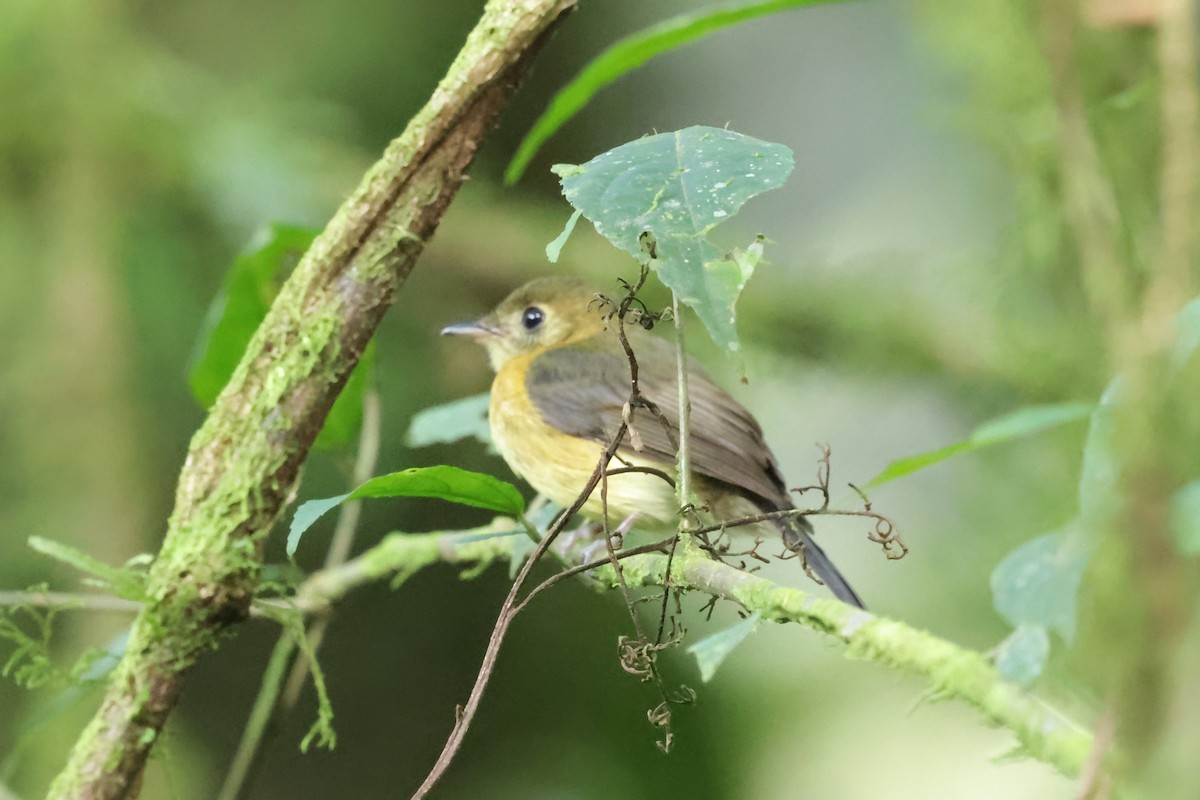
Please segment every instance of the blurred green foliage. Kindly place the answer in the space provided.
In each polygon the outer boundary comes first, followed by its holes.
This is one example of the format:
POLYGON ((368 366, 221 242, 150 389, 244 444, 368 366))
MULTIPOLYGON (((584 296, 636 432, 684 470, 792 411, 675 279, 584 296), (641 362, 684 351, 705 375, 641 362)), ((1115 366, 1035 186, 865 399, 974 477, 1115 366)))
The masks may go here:
MULTIPOLYGON (((752 21, 665 57, 603 92, 543 150, 520 190, 499 191, 500 168, 564 79, 612 42, 692 4, 586 3, 551 42, 380 332, 377 384, 386 405, 381 472, 415 463, 456 465, 507 477, 502 463, 470 440, 411 450, 400 435, 417 410, 480 391, 488 381, 483 359, 437 341, 440 326, 482 311, 522 280, 551 270, 540 255, 566 215, 548 164, 579 161, 650 131, 727 124, 795 151, 796 177, 727 232, 737 242, 763 229, 779 242, 738 306, 750 382, 738 394, 758 415, 793 484, 813 472, 812 441, 832 442, 836 480, 862 480, 898 458, 966 439, 981 421, 1026 405, 1090 402, 1121 372, 1128 393, 1106 422, 1117 456, 1097 459, 1071 425, 951 460, 871 493, 899 521, 913 552, 899 564, 884 563, 855 526, 823 525, 820 540, 881 611, 984 650, 1010 633, 990 604, 989 575, 1011 550, 1080 516, 1097 549, 1081 584, 1078 637, 1067 652, 1051 651, 1038 689, 1089 724, 1106 712, 1121 718, 1140 797, 1188 797, 1200 722, 1182 710, 1198 702, 1195 550, 1178 548, 1200 460, 1194 362, 1139 360, 1141 336, 1192 297, 1171 295, 1165 311, 1130 324, 1162 269, 1160 68, 1152 29, 1088 26, 1066 5, 1007 2, 851 4, 752 21)), ((78 575, 24 546, 39 534, 113 565, 155 549, 173 500, 174 476, 203 411, 188 392, 188 355, 230 265, 253 231, 271 222, 317 227, 434 86, 479 12, 479 2, 323 4, 17 3, 5 6, 0 35, 0 335, 0 587, 78 587, 78 575)), ((1063 797, 1079 789, 1035 765, 990 762, 1008 740, 957 707, 910 705, 924 688, 849 662, 803 630, 763 627, 730 655, 694 710, 677 715, 677 750, 663 759, 644 720, 653 698, 621 672, 612 644, 629 622, 618 601, 567 584, 522 615, 463 755, 441 790, 445 797, 963 797, 1063 797)), ((416 575, 395 594, 380 585, 353 595, 339 610, 321 654, 339 723, 337 750, 301 756, 297 749, 315 714, 311 696, 278 721, 250 796, 307 797, 403 795, 432 762, 468 688, 506 583, 499 571, 463 585, 448 568, 416 575)), ((145 798, 214 797, 260 680, 275 629, 251 623, 197 667, 146 776, 145 798)), ((0 684, 0 783, 27 797, 41 795, 92 708, 0 684)), ((360 548, 390 532, 478 525, 479 512, 389 500, 364 509, 360 548)), ((119 635, 126 619, 110 613, 59 613, 54 654, 61 664, 119 635)), ((596 234, 579 230, 558 269, 589 275, 606 288, 633 271, 596 234)), ((343 448, 310 459, 302 496, 332 496, 348 489, 349 455, 343 448)), ((688 605, 695 638, 735 623, 727 607, 710 623, 688 605)), ((695 666, 674 652, 664 668, 686 680, 695 666)), ((283 560, 283 536, 273 536, 266 556, 283 560)), ((771 578, 803 581, 784 564, 771 578)))

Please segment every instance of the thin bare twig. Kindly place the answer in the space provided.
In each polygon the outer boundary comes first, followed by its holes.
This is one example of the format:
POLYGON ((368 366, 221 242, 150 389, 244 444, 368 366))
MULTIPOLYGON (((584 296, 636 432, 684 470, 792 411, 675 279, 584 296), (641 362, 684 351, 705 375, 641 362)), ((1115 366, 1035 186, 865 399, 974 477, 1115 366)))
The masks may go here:
POLYGON ((575 502, 561 513, 520 568, 504 602, 485 651, 476 679, 466 703, 457 709, 455 723, 442 751, 430 772, 413 795, 413 800, 425 797, 444 775, 461 746, 463 739, 473 720, 495 667, 500 648, 516 614, 517 598, 532 570, 565 527, 568 520, 580 510, 600 482, 603 471, 625 438, 628 428, 627 424, 622 423, 575 502))
MULTIPOLYGON (((310 665, 308 659, 291 660, 299 644, 285 631, 276 642, 250 715, 218 796, 218 800, 235 800, 242 795, 257 764, 276 707, 292 708, 309 673, 310 665), (290 661, 293 666, 285 686, 281 676, 290 661)), ((381 404, 378 392, 372 385, 363 395, 362 419, 357 454, 350 478, 351 487, 358 486, 370 478, 377 462, 381 438, 381 404)), ((349 555, 361 513, 362 500, 356 500, 342 505, 323 569, 330 570, 344 563, 349 555)), ((318 653, 331 617, 327 612, 318 617, 308 628, 309 652, 318 653)))
POLYGON ((0 607, 15 606, 24 606, 40 608, 53 608, 61 610, 81 610, 118 613, 137 613, 143 607, 140 602, 98 593, 82 593, 47 591, 0 591, 0 607))
MULTIPOLYGON (((634 644, 625 636, 618 639, 622 667, 628 672, 654 684, 660 696, 659 705, 648 714, 651 724, 663 731, 663 739, 657 744, 665 753, 671 749, 674 737, 672 727, 671 698, 657 666, 657 653, 666 646, 663 639, 669 594, 669 571, 663 590, 663 601, 655 640, 650 643, 645 634, 608 534, 607 473, 602 484, 602 508, 606 548, 637 637, 634 644)), ((648 262, 642 264, 636 285, 626 287, 627 293, 619 308, 617 334, 628 360, 631 382, 631 392, 627 407, 631 409, 639 406, 649 408, 666 430, 668 441, 674 442, 674 432, 659 408, 652 402, 641 396, 638 384, 638 360, 625 332, 626 316, 633 302, 642 303, 636 296, 648 277, 650 267, 648 262)), ((651 260, 656 256, 654 240, 644 233, 643 243, 651 260)), ((678 485, 659 470, 652 470, 674 487, 678 490, 678 485)), ((679 537, 671 538, 669 553, 673 556, 679 537)))
POLYGON ((1105 763, 1115 742, 1117 721, 1115 710, 1111 701, 1099 719, 1095 728, 1093 744, 1083 771, 1081 787, 1076 800, 1107 800, 1112 790, 1112 776, 1105 768, 1105 763))
MULTIPOLYGON (((539 584, 522 602, 517 599, 530 573, 562 530, 568 519, 581 509, 599 485, 600 490, 602 530, 608 557, 603 563, 611 565, 631 616, 640 644, 634 649, 649 659, 649 678, 655 681, 662 695, 662 708, 667 708, 665 722, 657 721, 658 726, 667 728, 666 743, 670 745, 669 712, 670 697, 653 667, 653 651, 661 645, 650 643, 642 632, 633 601, 624 582, 619 554, 614 551, 608 511, 608 466, 627 438, 634 436, 631 426, 634 409, 641 407, 649 408, 661 418, 661 412, 642 396, 638 384, 638 362, 624 330, 625 317, 648 275, 648 268, 644 265, 635 284, 625 284, 626 294, 609 317, 617 316, 617 334, 628 359, 630 370, 630 395, 623 421, 604 451, 591 477, 570 508, 561 514, 520 569, 503 604, 489 641, 475 682, 466 704, 458 709, 455 724, 443 750, 429 774, 413 796, 414 800, 424 797, 442 777, 457 753, 474 717, 495 665, 499 650, 513 619, 526 607, 530 599, 552 583, 539 584)), ((610 299, 599 297, 601 303, 612 305, 610 299)))
POLYGON ((277 643, 264 670, 260 688, 253 705, 242 736, 217 800, 231 800, 240 796, 259 760, 261 745, 274 714, 285 671, 297 646, 295 641, 286 630, 281 629, 277 643))
POLYGON ((538 594, 569 578, 592 571, 620 560, 643 554, 659 552, 666 552, 676 537, 673 536, 658 542, 625 549, 610 555, 606 553, 603 557, 578 565, 560 571, 536 586, 515 606, 514 611, 519 614, 538 594))
MULTIPOLYGON (((678 504, 682 509, 694 504, 691 476, 690 450, 689 445, 691 408, 688 390, 688 362, 685 344, 684 321, 678 297, 673 291, 672 296, 672 307, 676 338, 677 383, 679 424, 679 442, 677 454, 677 492, 678 504)), ((686 524, 688 519, 685 515, 682 524, 686 524)))
MULTIPOLYGON (((374 386, 364 392, 360 442, 350 482, 351 487, 360 485, 370 479, 374 472, 377 463, 381 440, 382 417, 380 396, 374 386)), ((343 503, 324 565, 326 569, 332 568, 346 561, 351 551, 361 513, 362 500, 343 503)), ((295 661, 280 701, 284 710, 294 707, 309 672, 310 665, 306 659, 295 661)), ((308 636, 312 653, 318 653, 331 618, 327 615, 316 620, 309 629, 308 636)))

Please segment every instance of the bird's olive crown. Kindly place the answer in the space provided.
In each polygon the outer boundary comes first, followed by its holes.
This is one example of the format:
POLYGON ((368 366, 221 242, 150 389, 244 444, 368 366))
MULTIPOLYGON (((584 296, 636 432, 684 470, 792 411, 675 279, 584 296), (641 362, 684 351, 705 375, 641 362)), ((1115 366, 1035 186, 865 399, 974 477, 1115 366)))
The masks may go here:
POLYGON ((605 326, 596 303, 596 291, 584 281, 574 278, 553 277, 535 280, 516 290, 501 302, 496 309, 481 320, 480 325, 490 333, 479 340, 487 349, 493 368, 498 369, 511 358, 523 354, 587 339, 601 332, 605 326))

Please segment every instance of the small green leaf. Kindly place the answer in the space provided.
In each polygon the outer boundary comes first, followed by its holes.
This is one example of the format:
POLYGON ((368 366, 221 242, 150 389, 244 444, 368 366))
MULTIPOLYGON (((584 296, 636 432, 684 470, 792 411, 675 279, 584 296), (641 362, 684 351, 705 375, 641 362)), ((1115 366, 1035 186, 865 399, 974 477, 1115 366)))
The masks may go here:
POLYGON ((761 619, 761 614, 756 612, 729 628, 710 635, 688 647, 686 651, 696 658, 703 682, 709 682, 714 676, 717 670, 730 653, 754 630, 761 619))
POLYGON ((330 510, 345 501, 371 497, 416 497, 437 498, 464 505, 496 511, 514 517, 520 517, 524 511, 524 499, 514 485, 490 476, 445 465, 408 469, 370 479, 346 495, 307 502, 298 507, 289 530, 287 545, 288 556, 293 557, 303 533, 318 519, 330 510))
POLYGON ((1010 553, 994 570, 991 579, 994 606, 999 614, 1012 626, 1034 625, 1056 630, 1068 643, 1073 639, 1076 623, 1076 604, 1078 588, 1092 551, 1091 543, 1074 526, 1064 530, 1036 537, 1010 553))
POLYGON ((1189 557, 1200 555, 1200 479, 1187 484, 1175 492, 1169 504, 1169 517, 1170 529, 1180 554, 1189 557))
POLYGON ((995 657, 996 666, 1004 678, 1022 687, 1028 687, 1034 683, 1044 670, 1049 655, 1050 643, 1046 628, 1039 625, 1020 625, 1000 644, 995 657))
POLYGON ((508 576, 510 580, 515 578, 525 560, 530 556, 536 547, 537 543, 526 535, 525 537, 513 538, 509 553, 509 572, 508 576))
POLYGON ((70 566, 97 579, 119 597, 132 600, 143 600, 144 579, 142 574, 129 568, 117 567, 95 558, 82 551, 63 543, 36 536, 30 536, 27 543, 33 550, 70 566))
POLYGON ((552 241, 546 247, 546 255, 550 263, 557 263, 563 247, 575 228, 578 221, 583 213, 577 209, 570 217, 564 227, 563 231, 552 241))
POLYGON ((723 254, 707 237, 712 230, 735 215, 748 199, 782 185, 795 166, 791 149, 722 129, 699 126, 675 132, 648 136, 599 155, 581 167, 556 165, 566 199, 595 225, 596 230, 633 257, 644 260, 641 237, 648 232, 655 238, 657 255, 649 264, 680 300, 692 308, 718 346, 734 352, 738 349, 735 306, 752 263, 743 257, 740 264, 723 254))
POLYGON ((969 439, 974 448, 1009 441, 1069 422, 1073 422, 1087 418, 1094 408, 1093 403, 1069 402, 1065 403, 1026 407, 985 423, 977 428, 969 439))
POLYGON ((289 558, 293 557, 303 534, 322 516, 348 498, 350 494, 345 494, 334 497, 307 501, 297 507, 290 525, 286 545, 286 551, 289 558))
POLYGON ((1125 502, 1120 479, 1122 466, 1118 441, 1116 412, 1124 393, 1122 377, 1118 376, 1109 383, 1092 415, 1084 445, 1079 486, 1079 500, 1080 518, 1088 525, 1106 527, 1121 514, 1125 502))
POLYGON ((488 540, 496 538, 519 536, 529 541, 526 531, 520 528, 516 528, 504 531, 489 531, 478 533, 465 535, 458 537, 454 540, 456 544, 464 544, 488 540))
POLYGON ((490 394, 486 392, 422 410, 413 417, 405 436, 405 444, 409 447, 421 447, 457 441, 468 437, 472 437, 486 444, 491 452, 496 452, 491 438, 488 417, 490 394))
POLYGON ((716 7, 676 16, 619 40, 586 65, 570 82, 557 93, 522 141, 505 172, 504 181, 508 186, 518 181, 541 146, 584 107, 597 92, 661 54, 666 53, 737 23, 798 7, 831 3, 839 0, 761 0, 754 2, 716 7))
MULTIPOLYGON (((93 697, 95 684, 106 679, 119 662, 125 652, 131 629, 127 627, 110 638, 103 647, 86 654, 86 659, 81 658, 71 670, 65 688, 30 710, 11 731, 12 735, 8 751, 0 762, 0 777, 10 775, 22 759, 23 751, 45 727, 83 701, 93 697)), ((4 638, 5 628, 3 610, 0 610, 0 639, 4 638)), ((11 613, 16 609, 11 607, 7 610, 11 613)))
POLYGON ((959 454, 973 451, 988 446, 1009 441, 1063 424, 1087 418, 1094 408, 1091 404, 1073 402, 1026 407, 994 419, 981 425, 965 439, 935 450, 899 459, 889 463, 885 469, 867 483, 867 488, 875 487, 914 473, 959 454))

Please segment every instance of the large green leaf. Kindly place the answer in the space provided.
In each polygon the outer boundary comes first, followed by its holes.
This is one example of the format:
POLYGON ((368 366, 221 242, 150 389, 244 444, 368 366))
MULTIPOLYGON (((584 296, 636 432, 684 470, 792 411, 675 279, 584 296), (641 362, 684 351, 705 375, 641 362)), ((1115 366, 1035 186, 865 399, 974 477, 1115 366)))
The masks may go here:
MULTIPOLYGON (((285 278, 311 244, 318 231, 295 226, 272 224, 258 232, 247 247, 234 259, 220 291, 210 307, 193 355, 189 383, 194 396, 206 408, 211 406, 232 375, 253 335, 264 318, 285 278)), ((324 449, 343 446, 354 439, 360 426, 363 395, 372 376, 373 348, 369 346, 329 413, 315 446, 324 449)))
POLYGON ((247 345, 273 301, 283 280, 311 244, 318 232, 311 229, 273 223, 257 232, 248 246, 236 256, 226 276, 222 287, 209 309, 193 355, 189 381, 194 396, 206 408, 211 406, 240 361, 247 345))
POLYGON ((350 493, 330 498, 308 501, 297 508, 287 537, 287 554, 293 556, 303 534, 323 515, 343 502, 362 498, 409 497, 437 498, 464 505, 491 510, 519 518, 525 509, 524 499, 514 485, 491 476, 446 465, 413 468, 373 478, 362 484, 350 493))
POLYGON ((982 424, 965 439, 934 450, 896 460, 888 464, 883 471, 867 483, 867 488, 876 487, 934 465, 956 455, 973 451, 992 445, 1009 441, 1059 425, 1087 418, 1094 408, 1091 404, 1073 402, 1068 403, 1033 406, 1020 409, 982 424))
POLYGON ((542 145, 583 108, 596 93, 655 57, 741 22, 798 7, 825 4, 841 0, 761 0, 754 2, 710 8, 677 16, 620 39, 587 64, 579 74, 557 93, 522 141, 505 172, 504 181, 510 185, 519 180, 542 145))
POLYGON ((787 147, 758 140, 729 130, 701 126, 645 137, 602 154, 582 166, 558 165, 553 169, 560 176, 564 195, 613 244, 641 261, 645 256, 644 234, 653 237, 656 256, 649 264, 681 301, 693 308, 715 342, 728 350, 738 350, 734 306, 761 254, 762 241, 756 239, 744 253, 725 253, 706 238, 713 228, 733 217, 749 198, 782 185, 794 167, 793 155, 787 147))

